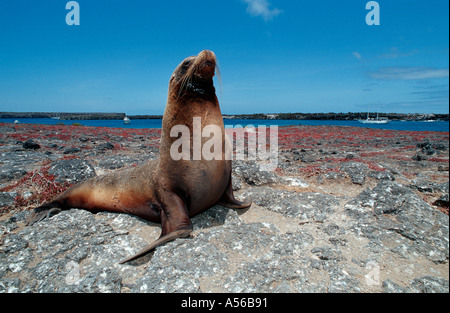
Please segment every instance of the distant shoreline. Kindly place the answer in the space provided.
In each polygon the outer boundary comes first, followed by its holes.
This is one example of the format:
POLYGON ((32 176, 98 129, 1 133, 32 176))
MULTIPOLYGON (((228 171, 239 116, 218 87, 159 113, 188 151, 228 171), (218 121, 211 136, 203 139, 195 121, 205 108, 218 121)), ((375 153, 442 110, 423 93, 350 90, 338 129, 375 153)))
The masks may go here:
MULTIPOLYGON (((127 115, 124 113, 75 113, 29 112, 0 112, 0 118, 11 118, 15 119, 32 118, 56 118, 62 120, 122 120, 127 116, 131 119, 162 119, 162 115, 127 115)), ((263 113, 251 114, 224 114, 223 119, 254 119, 263 120, 267 119, 274 120, 358 120, 367 118, 367 112, 360 112, 358 113, 279 113, 267 114, 263 113)), ((379 113, 379 117, 386 117, 392 120, 419 121, 427 120, 440 121, 449 121, 449 114, 435 114, 413 113, 406 114, 402 113, 379 113)), ((376 112, 371 112, 370 117, 376 117, 376 112)))

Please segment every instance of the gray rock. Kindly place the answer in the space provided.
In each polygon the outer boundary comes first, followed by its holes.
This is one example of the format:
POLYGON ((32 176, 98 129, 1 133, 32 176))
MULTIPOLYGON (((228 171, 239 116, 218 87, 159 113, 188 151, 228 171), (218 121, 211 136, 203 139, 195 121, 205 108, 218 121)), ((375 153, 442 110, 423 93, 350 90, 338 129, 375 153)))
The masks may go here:
POLYGON ((448 263, 449 248, 448 244, 449 228, 448 216, 434 209, 424 201, 418 198, 416 194, 409 189, 397 183, 389 181, 382 181, 372 190, 366 190, 345 205, 346 214, 358 221, 353 227, 353 232, 366 237, 379 244, 383 240, 402 243, 391 249, 395 252, 399 253, 405 257, 411 257, 411 254, 417 253, 426 257, 435 263, 448 263))
POLYGON ((118 169, 124 167, 129 167, 134 164, 139 164, 143 163, 143 160, 124 155, 115 155, 113 156, 109 156, 104 158, 99 161, 98 166, 99 168, 111 170, 118 169))
MULTIPOLYGON (((14 287, 21 286, 17 291, 36 292, 120 292, 122 287, 122 277, 117 263, 119 259, 124 257, 129 251, 145 245, 145 241, 120 231, 114 231, 110 224, 115 220, 115 214, 104 215, 98 217, 86 211, 80 210, 69 210, 61 213, 47 220, 23 229, 16 234, 12 234, 5 238, 3 248, 6 255, 0 253, 0 273, 2 277, 21 272, 20 283, 15 282, 14 287), (37 257, 40 262, 33 262, 37 257)), ((136 218, 129 216, 132 226, 139 222, 136 218)))
POLYGON ((368 173, 369 178, 370 177, 372 177, 378 180, 388 180, 395 181, 395 176, 389 172, 385 171, 372 171, 368 173))
POLYGON ((228 269, 227 256, 214 245, 200 238, 192 240, 187 239, 183 240, 177 240, 157 249, 152 259, 152 265, 148 267, 142 278, 138 279, 130 291, 135 292, 189 292, 198 292, 201 278, 225 274, 228 269))
POLYGON ((307 276, 311 270, 307 268, 307 260, 296 262, 292 259, 279 259, 263 258, 247 264, 234 275, 227 278, 224 285, 227 292, 236 293, 274 292, 298 292, 303 291, 308 292, 307 276))
POLYGON ((448 150, 448 146, 443 145, 445 144, 435 143, 430 143, 429 141, 425 141, 417 144, 417 148, 421 149, 422 152, 428 155, 432 155, 438 153, 438 151, 443 151, 448 150))
POLYGON ((81 149, 76 147, 70 147, 72 148, 68 148, 64 150, 63 154, 73 154, 81 152, 81 149))
POLYGON ((439 199, 434 202, 433 204, 438 206, 443 207, 449 208, 450 204, 449 195, 447 192, 446 194, 442 195, 439 199))
POLYGON ((357 293, 361 292, 360 285, 359 281, 344 270, 338 266, 337 266, 330 269, 329 272, 330 283, 327 291, 331 293, 346 293, 353 292, 357 293))
POLYGON ((15 192, 0 192, 0 207, 3 207, 8 206, 14 204, 17 193, 15 192))
POLYGON ((8 182, 22 177, 34 169, 33 164, 47 159, 47 154, 28 150, 26 151, 22 151, 6 152, 0 153, 0 182, 8 182))
POLYGON ((317 160, 316 159, 314 155, 301 154, 303 155, 300 155, 300 160, 304 163, 313 163, 317 160))
POLYGON ((253 186, 259 186, 278 183, 281 179, 275 173, 267 171, 261 171, 259 166, 256 162, 252 161, 234 161, 233 164, 233 173, 238 177, 239 177, 246 183, 253 186))
POLYGON ((345 174, 338 171, 331 171, 324 174, 325 178, 329 180, 340 180, 344 178, 345 176, 345 174))
POLYGON ((260 188, 249 189, 242 195, 246 196, 250 196, 255 203, 277 213, 280 213, 285 216, 298 218, 302 221, 327 221, 340 203, 339 198, 334 196, 324 194, 307 192, 301 193, 280 190, 269 187, 262 187, 260 188))
POLYGON ((432 193, 435 192, 448 192, 448 182, 443 184, 439 184, 434 182, 422 179, 415 179, 417 180, 413 180, 411 186, 410 184, 410 188, 417 190, 420 192, 432 193))
POLYGON ((56 176, 56 182, 64 182, 66 181, 71 182, 80 182, 92 177, 96 176, 95 171, 92 165, 87 161, 79 159, 71 159, 69 160, 61 160, 54 162, 52 166, 49 169, 49 174, 56 176))
POLYGON ((40 145, 35 142, 31 139, 27 140, 27 141, 22 144, 24 145, 22 145, 24 149, 33 150, 35 150, 40 149, 40 145))
POLYGON ((368 167, 365 164, 357 162, 346 162, 341 166, 340 170, 348 174, 354 184, 364 185, 367 176, 367 172, 369 171, 368 167))
POLYGON ((315 247, 310 251, 314 254, 321 260, 329 261, 330 260, 339 260, 343 257, 340 251, 333 247, 315 247))
POLYGON ((388 280, 383 281, 382 285, 384 293, 404 293, 408 292, 408 288, 401 287, 401 286, 392 281, 393 280, 388 279, 388 280))
POLYGON ((329 225, 325 227, 324 232, 330 236, 334 236, 339 230, 339 226, 333 223, 329 224, 329 225))
POLYGON ((411 281, 411 292, 430 293, 449 293, 449 281, 446 279, 429 276, 422 277, 416 278, 411 281))
POLYGON ((112 150, 114 149, 114 145, 112 143, 108 142, 101 144, 96 147, 96 149, 100 151, 101 152, 103 152, 107 150, 112 150))
POLYGON ((20 178, 28 173, 27 170, 23 169, 23 166, 17 165, 10 165, 6 166, 1 166, 0 169, 0 182, 7 182, 15 179, 20 178))
POLYGON ((421 153, 418 153, 414 155, 411 159, 417 161, 423 161, 428 160, 428 157, 425 155, 421 153))
POLYGON ((438 184, 438 190, 445 193, 449 193, 449 183, 450 183, 448 180, 446 183, 438 184))
POLYGON ((269 220, 263 222, 244 222, 239 210, 233 210, 217 205, 192 219, 194 230, 192 237, 176 240, 156 248, 154 252, 133 263, 119 265, 118 261, 142 249, 149 241, 157 238, 161 227, 129 215, 103 212, 96 214, 81 210, 64 211, 31 227, 19 228, 26 219, 28 212, 21 212, 0 223, 2 245, 0 255, 0 292, 237 292, 366 292, 374 291, 397 292, 448 292, 448 276, 423 276, 423 272, 410 272, 406 278, 397 279, 395 275, 372 287, 365 280, 370 262, 378 264, 381 271, 394 271, 398 266, 428 262, 426 266, 440 268, 448 262, 448 217, 430 207, 409 188, 389 180, 381 180, 375 188, 366 190, 352 199, 317 193, 301 193, 268 187, 247 187, 242 190, 241 197, 252 196, 254 202, 272 215, 278 215, 296 230, 284 233, 269 220))
POLYGON ((16 278, 17 279, 0 279, 0 293, 16 293, 20 291, 20 280, 16 278))

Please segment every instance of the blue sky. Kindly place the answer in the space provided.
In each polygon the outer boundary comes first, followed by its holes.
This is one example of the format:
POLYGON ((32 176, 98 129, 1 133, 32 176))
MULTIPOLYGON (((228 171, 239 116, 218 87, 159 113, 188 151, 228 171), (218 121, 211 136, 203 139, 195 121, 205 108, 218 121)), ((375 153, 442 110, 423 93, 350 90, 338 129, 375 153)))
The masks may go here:
POLYGON ((185 58, 206 49, 214 50, 218 58, 222 77, 222 86, 215 85, 223 113, 330 112, 360 112, 373 111, 407 113, 449 113, 449 0, 380 0, 380 25, 367 26, 366 0, 319 0, 315 1, 285 0, 157 0, 79 0, 81 25, 67 26, 66 21, 66 0, 0 0, 0 111, 77 112, 123 112, 129 114, 163 114, 165 105, 169 78, 176 66, 185 58))

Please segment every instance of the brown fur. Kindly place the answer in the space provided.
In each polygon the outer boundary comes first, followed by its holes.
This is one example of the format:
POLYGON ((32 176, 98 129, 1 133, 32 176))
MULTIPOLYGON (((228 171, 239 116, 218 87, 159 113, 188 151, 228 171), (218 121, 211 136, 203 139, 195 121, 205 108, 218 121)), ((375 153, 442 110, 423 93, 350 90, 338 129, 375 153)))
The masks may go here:
MULTIPOLYGON (((36 209, 28 224, 32 224, 44 218, 56 208, 64 209, 77 208, 93 211, 105 211, 129 213, 162 225, 161 237, 136 255, 123 261, 128 261, 143 255, 157 246, 173 239, 187 236, 193 230, 190 218, 206 210, 217 203, 234 208, 245 208, 250 206, 251 202, 244 203, 235 199, 232 192, 231 171, 231 161, 225 160, 225 147, 226 141, 223 120, 213 84, 213 78, 216 68, 216 58, 213 52, 205 50, 197 56, 187 58, 175 70, 170 80, 167 103, 163 118, 159 158, 139 167, 118 171, 108 175, 94 178, 71 188, 49 203, 36 209), (216 125, 222 130, 222 160, 216 160, 173 160, 170 155, 170 149, 174 141, 178 139, 170 137, 170 131, 174 125, 186 125, 191 131, 191 151, 193 151, 193 117, 201 117, 202 130, 205 125, 216 125)), ((202 137, 202 146, 209 139, 202 137)))

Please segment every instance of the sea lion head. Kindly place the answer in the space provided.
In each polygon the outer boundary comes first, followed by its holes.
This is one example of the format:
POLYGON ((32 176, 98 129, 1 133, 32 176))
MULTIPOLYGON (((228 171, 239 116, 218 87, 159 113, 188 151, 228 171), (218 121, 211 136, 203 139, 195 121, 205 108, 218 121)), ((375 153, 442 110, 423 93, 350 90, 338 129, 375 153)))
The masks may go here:
POLYGON ((178 98, 188 95, 203 96, 208 96, 215 95, 215 90, 213 82, 213 78, 217 70, 218 75, 217 61, 214 52, 208 50, 204 50, 197 55, 186 58, 175 70, 170 80, 169 93, 178 98))

